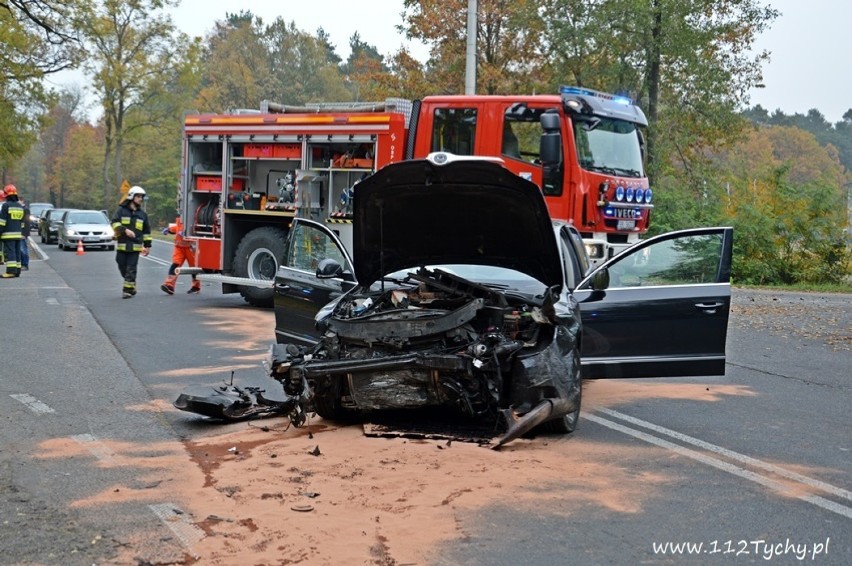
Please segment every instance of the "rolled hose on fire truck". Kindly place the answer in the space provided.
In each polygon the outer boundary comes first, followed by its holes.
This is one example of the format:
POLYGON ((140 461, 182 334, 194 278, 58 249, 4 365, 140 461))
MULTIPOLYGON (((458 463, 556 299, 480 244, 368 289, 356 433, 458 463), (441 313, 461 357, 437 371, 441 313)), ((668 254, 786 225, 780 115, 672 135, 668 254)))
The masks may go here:
POLYGON ((220 233, 218 200, 212 199, 207 202, 201 204, 196 208, 195 217, 195 222, 193 225, 193 233, 196 235, 217 235, 220 233))

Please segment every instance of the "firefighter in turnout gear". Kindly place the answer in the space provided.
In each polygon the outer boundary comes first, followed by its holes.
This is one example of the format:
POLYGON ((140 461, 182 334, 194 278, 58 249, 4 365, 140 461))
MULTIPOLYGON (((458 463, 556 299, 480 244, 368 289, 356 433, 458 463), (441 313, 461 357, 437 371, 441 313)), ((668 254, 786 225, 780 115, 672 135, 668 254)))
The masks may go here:
MULTIPOLYGON (((172 259, 172 263, 169 268, 168 275, 160 288, 166 293, 170 295, 174 294, 178 276, 175 270, 186 262, 191 268, 196 265, 194 243, 184 238, 184 229, 180 216, 178 216, 175 223, 169 225, 169 227, 163 230, 163 234, 174 234, 175 238, 172 259)), ((196 294, 200 292, 201 288, 200 281, 198 281, 195 274, 192 274, 192 283, 190 289, 186 292, 189 294, 196 294)))
MULTIPOLYGON (((0 265, 4 265, 5 263, 5 259, 3 249, 3 245, 1 241, 0 243, 0 265)), ((5 200, 5 193, 4 189, 0 189, 0 206, 2 206, 2 204, 5 200)))
POLYGON ((10 184, 4 187, 5 200, 0 207, 0 241, 2 245, 6 269, 0 278, 8 278, 19 277, 21 272, 20 251, 20 244, 22 237, 22 224, 27 221, 25 217, 25 208, 20 204, 16 187, 10 184))
POLYGON ((112 220, 112 224, 117 242, 116 247, 116 261, 124 281, 122 291, 122 298, 131 298, 137 293, 136 282, 139 255, 147 256, 152 245, 152 239, 149 221, 147 215, 141 207, 146 193, 140 186, 134 186, 129 189, 126 199, 121 202, 112 220))

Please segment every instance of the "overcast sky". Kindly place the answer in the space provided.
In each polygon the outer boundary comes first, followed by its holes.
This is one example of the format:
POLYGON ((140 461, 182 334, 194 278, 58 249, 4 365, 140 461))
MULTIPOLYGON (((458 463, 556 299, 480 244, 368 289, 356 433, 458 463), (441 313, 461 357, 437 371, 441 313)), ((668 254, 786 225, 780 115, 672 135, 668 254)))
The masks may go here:
MULTIPOLYGON (((759 37, 755 48, 772 51, 770 63, 764 67, 764 88, 750 92, 752 105, 759 104, 771 112, 780 108, 785 114, 804 113, 815 107, 832 123, 839 121, 852 104, 852 34, 848 31, 852 18, 852 0, 765 0, 782 13, 769 30, 759 37)), ((297 28, 313 34, 320 26, 327 32, 339 55, 345 59, 349 55, 348 40, 358 30, 363 41, 373 45, 384 55, 392 54, 404 45, 421 61, 429 55, 424 45, 408 41, 394 29, 401 21, 403 0, 371 0, 359 3, 348 0, 323 0, 316 2, 272 0, 183 0, 178 8, 171 11, 175 23, 180 30, 190 35, 204 36, 218 19, 224 19, 226 12, 235 13, 246 9, 270 22, 280 15, 287 22, 294 21, 297 28)))

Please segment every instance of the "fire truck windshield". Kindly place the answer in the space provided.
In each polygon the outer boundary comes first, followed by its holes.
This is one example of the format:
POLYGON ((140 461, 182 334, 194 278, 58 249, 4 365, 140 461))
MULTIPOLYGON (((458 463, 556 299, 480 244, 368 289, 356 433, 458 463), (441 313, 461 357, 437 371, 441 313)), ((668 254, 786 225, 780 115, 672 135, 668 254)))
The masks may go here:
POLYGON ((573 128, 579 165, 584 169, 613 175, 638 178, 643 176, 643 167, 639 133, 635 124, 622 120, 601 117, 581 118, 574 117, 573 128))

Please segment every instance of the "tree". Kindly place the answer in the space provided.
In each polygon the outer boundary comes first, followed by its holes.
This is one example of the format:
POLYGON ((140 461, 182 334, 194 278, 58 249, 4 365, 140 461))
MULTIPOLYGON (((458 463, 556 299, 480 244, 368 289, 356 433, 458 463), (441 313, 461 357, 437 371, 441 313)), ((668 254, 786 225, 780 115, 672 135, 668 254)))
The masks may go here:
POLYGON ((723 144, 735 140, 742 125, 734 112, 746 104, 748 90, 761 80, 761 64, 769 57, 766 52, 753 52, 754 39, 779 15, 777 11, 754 0, 597 0, 589 2, 578 0, 543 0, 544 34, 548 53, 553 60, 553 76, 567 76, 588 87, 611 92, 627 93, 644 107, 649 118, 648 157, 652 175, 672 167, 677 160, 684 169, 710 145, 723 144))
POLYGON ((111 209, 115 207, 115 198, 108 199, 98 191, 92 189, 94 183, 103 167, 104 154, 103 149, 105 142, 103 128, 86 123, 74 124, 67 132, 62 153, 56 156, 52 174, 48 176, 48 181, 52 187, 56 187, 56 195, 55 202, 57 206, 78 208, 111 209))
POLYGON ((384 58, 375 47, 362 41, 358 32, 355 32, 349 41, 351 51, 346 63, 341 66, 341 72, 345 77, 352 92, 352 96, 355 101, 365 101, 378 100, 378 80, 389 73, 389 68, 384 62, 384 58))
POLYGON ((843 236, 846 219, 846 204, 842 184, 846 176, 833 147, 821 147, 813 135, 799 128, 786 126, 760 126, 751 129, 742 141, 712 158, 718 166, 717 175, 725 183, 727 195, 721 199, 727 203, 727 222, 732 223, 738 235, 735 241, 734 274, 738 280, 748 283, 840 282, 848 273, 850 257, 843 236))
POLYGON ((352 95, 346 90, 343 78, 337 65, 330 56, 327 41, 297 29, 294 22, 287 23, 278 17, 265 31, 264 36, 270 48, 271 69, 270 75, 264 78, 270 85, 274 85, 275 89, 267 92, 267 98, 287 104, 297 105, 317 101, 346 101, 352 99, 352 95))
POLYGON ((45 75, 65 69, 75 64, 81 56, 79 41, 70 22, 71 17, 78 6, 76 0, 48 3, 41 0, 0 0, 0 29, 4 30, 0 38, 0 140, 0 169, 5 183, 6 169, 22 156, 36 140, 41 116, 50 102, 50 95, 44 88, 42 80, 45 75))
POLYGON ((412 100, 421 98, 434 92, 434 85, 428 78, 423 65, 403 48, 388 59, 389 72, 377 72, 370 76, 368 85, 361 98, 375 100, 384 100, 388 98, 395 97, 412 100))
POLYGON ((102 179, 103 202, 112 202, 124 178, 123 161, 125 145, 135 129, 143 126, 144 122, 127 120, 132 116, 138 120, 148 116, 143 112, 133 112, 138 108, 147 106, 160 96, 167 95, 167 86, 178 74, 189 47, 188 37, 181 35, 176 38, 170 17, 159 11, 165 7, 173 6, 178 0, 102 0, 93 3, 77 22, 86 39, 91 55, 85 67, 93 76, 93 84, 103 109, 104 137, 104 153, 102 179))
MULTIPOLYGON (((542 84, 537 76, 543 65, 540 47, 541 21, 538 15, 538 0, 479 0, 477 4, 477 92, 492 94, 532 91, 542 84)), ((403 27, 408 37, 418 38, 430 46, 430 59, 427 65, 430 79, 440 92, 463 93, 465 83, 467 0, 404 0, 403 27)))
POLYGON ((196 100, 196 110, 204 112, 221 112, 238 108, 259 108, 260 101, 265 97, 269 81, 276 81, 271 75, 271 63, 268 45, 264 37, 262 20, 253 16, 250 12, 242 12, 239 16, 229 15, 226 20, 217 22, 213 31, 209 36, 202 68, 202 87, 196 100))

